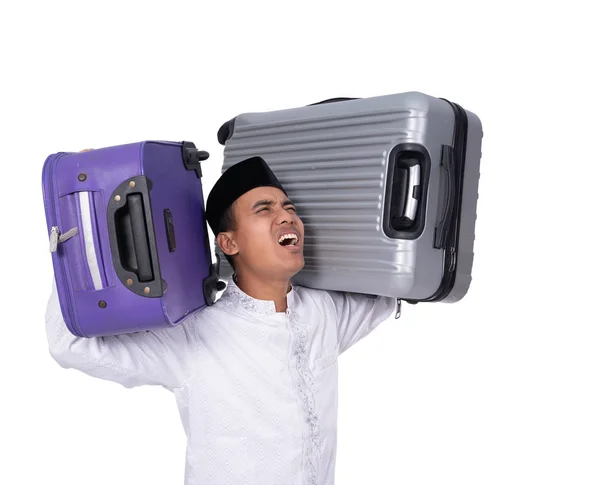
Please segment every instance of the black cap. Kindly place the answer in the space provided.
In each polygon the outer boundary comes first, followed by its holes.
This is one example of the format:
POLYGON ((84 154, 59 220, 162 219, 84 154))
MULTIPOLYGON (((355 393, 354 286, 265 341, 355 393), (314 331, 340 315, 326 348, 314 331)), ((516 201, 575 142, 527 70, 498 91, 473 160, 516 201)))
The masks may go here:
POLYGON ((219 223, 223 215, 226 211, 236 200, 247 192, 255 188, 268 186, 277 188, 287 194, 283 187, 263 158, 256 156, 244 160, 233 165, 224 172, 213 187, 207 198, 206 213, 206 219, 214 234, 217 235, 219 230, 219 223))

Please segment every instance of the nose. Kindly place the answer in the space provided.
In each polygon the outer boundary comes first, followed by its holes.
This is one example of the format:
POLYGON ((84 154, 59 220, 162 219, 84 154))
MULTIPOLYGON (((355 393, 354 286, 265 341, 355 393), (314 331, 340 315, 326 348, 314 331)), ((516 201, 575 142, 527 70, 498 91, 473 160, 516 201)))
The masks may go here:
POLYGON ((276 221, 278 225, 285 224, 290 224, 292 221, 292 214, 286 209, 282 207, 279 207, 277 211, 276 217, 276 221))

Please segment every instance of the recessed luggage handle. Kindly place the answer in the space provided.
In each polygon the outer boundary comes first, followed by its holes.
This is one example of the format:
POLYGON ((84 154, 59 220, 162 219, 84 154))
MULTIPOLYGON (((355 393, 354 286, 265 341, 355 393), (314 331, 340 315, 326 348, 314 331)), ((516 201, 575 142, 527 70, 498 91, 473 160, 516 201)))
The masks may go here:
POLYGON ((405 231, 410 230, 415 222, 421 196, 421 165, 419 160, 414 153, 408 150, 403 150, 396 155, 393 166, 390 208, 390 225, 394 231, 405 231))
POLYGON ((153 276, 152 265, 148 240, 148 231, 144 211, 144 206, 142 194, 136 193, 125 196, 127 201, 124 207, 119 211, 119 215, 122 219, 121 224, 117 224, 117 237, 119 250, 121 257, 121 261, 134 261, 136 265, 128 269, 136 274, 140 282, 148 282, 153 280, 153 276), (127 254, 127 250, 133 250, 131 255, 127 254), (128 245, 128 241, 132 241, 133 245, 128 245))
POLYGON ((436 223, 434 241, 434 248, 439 249, 447 249, 449 235, 456 203, 456 178, 454 152, 452 147, 443 144, 442 149, 442 155, 440 164, 443 172, 445 173, 445 184, 440 183, 439 204, 443 204, 443 212, 440 220, 436 223))
POLYGON ((388 156, 388 166, 386 178, 386 182, 382 229, 387 237, 394 239, 414 240, 420 236, 425 228, 427 195, 431 168, 431 162, 429 153, 423 145, 412 143, 400 143, 392 148, 388 156))
POLYGON ((402 200, 397 200, 399 211, 392 221, 392 226, 397 230, 404 230, 410 228, 414 222, 416 217, 420 195, 420 173, 421 175, 420 165, 416 164, 405 168, 405 180, 404 184, 405 188, 402 200))
POLYGON ((415 219, 418 206, 420 183, 420 175, 421 173, 420 166, 419 164, 409 167, 409 174, 408 187, 405 205, 405 208, 403 216, 412 223, 415 219))
POLYGON ((107 218, 113 263, 116 274, 124 285, 136 294, 148 297, 159 297, 163 295, 164 287, 160 274, 149 194, 152 184, 146 176, 137 176, 126 180, 114 191, 109 202, 107 218))

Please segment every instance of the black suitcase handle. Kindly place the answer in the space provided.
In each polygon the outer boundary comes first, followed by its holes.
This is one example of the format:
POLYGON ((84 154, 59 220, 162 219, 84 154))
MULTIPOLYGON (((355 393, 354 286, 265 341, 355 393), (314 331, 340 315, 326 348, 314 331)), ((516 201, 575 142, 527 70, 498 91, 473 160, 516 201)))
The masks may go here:
POLYGON ((113 193, 109 202, 107 218, 113 265, 117 276, 125 286, 135 293, 147 297, 161 297, 164 291, 163 283, 161 279, 149 193, 152 186, 151 181, 144 176, 137 176, 128 179, 118 186, 113 193))
POLYGON ((454 213, 456 202, 456 169, 453 148, 443 144, 442 149, 441 167, 446 176, 445 190, 440 183, 439 204, 443 204, 443 212, 441 218, 435 227, 434 248, 439 249, 447 249, 450 243, 449 238, 451 225, 454 220, 454 213))
POLYGON ((313 106, 330 103, 340 102, 352 100, 361 99, 359 98, 339 97, 337 98, 332 98, 321 101, 316 103, 310 104, 307 106, 313 106))
POLYGON ((232 118, 232 119, 224 123, 218 130, 217 137, 219 144, 225 145, 226 141, 230 139, 233 134, 235 122, 236 118, 232 118))
POLYGON ((136 274, 140 282, 148 282, 153 280, 152 262, 150 256, 150 250, 148 240, 148 230, 145 218, 142 194, 138 193, 126 195, 127 202, 119 215, 122 219, 121 224, 117 224, 117 239, 121 262, 123 261, 135 264, 127 268, 136 274))
MULTIPOLYGON (((236 118, 233 118, 223 124, 219 129, 217 135, 218 143, 224 146, 227 141, 233 136, 235 125, 236 118)), ((330 103, 346 101, 360 99, 360 98, 339 97, 337 98, 332 98, 328 99, 315 103, 306 106, 313 106, 330 103)))

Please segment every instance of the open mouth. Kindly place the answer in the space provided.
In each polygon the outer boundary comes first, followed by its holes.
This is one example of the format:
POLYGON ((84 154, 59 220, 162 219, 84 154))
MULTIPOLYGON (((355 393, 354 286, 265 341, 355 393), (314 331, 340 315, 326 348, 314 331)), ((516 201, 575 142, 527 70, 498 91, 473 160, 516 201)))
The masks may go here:
POLYGON ((298 242, 298 237, 296 234, 292 233, 286 233, 288 234, 284 234, 279 238, 278 243, 282 246, 296 246, 298 242))

